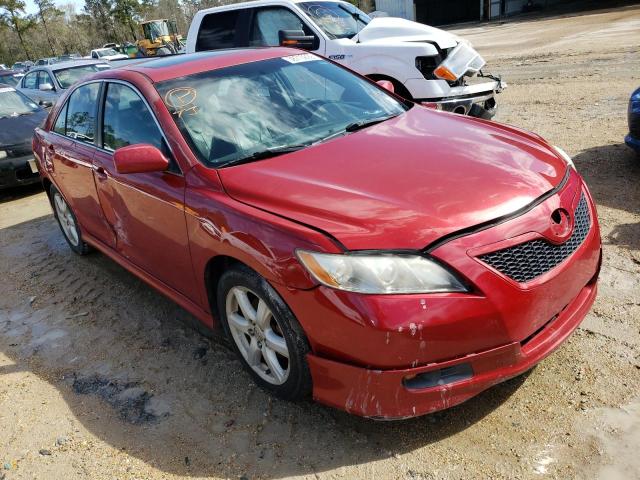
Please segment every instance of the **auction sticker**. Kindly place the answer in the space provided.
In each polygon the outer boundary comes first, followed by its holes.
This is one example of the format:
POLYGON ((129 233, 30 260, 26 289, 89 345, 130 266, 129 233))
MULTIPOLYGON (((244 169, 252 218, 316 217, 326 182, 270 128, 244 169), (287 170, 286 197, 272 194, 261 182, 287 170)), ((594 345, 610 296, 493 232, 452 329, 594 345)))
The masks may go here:
POLYGON ((300 54, 283 57, 282 58, 286 61, 293 64, 320 60, 320 58, 315 55, 308 53, 304 54, 300 54))
POLYGON ((0 88, 0 93, 3 93, 15 91, 15 89, 11 87, 3 87, 5 88, 0 88))

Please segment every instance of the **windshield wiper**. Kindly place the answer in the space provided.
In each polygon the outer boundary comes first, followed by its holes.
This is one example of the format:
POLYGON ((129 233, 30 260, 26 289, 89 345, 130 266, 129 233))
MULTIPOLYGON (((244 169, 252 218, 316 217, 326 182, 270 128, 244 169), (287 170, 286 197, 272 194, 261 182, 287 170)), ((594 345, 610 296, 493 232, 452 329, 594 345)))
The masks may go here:
POLYGON ((347 125, 344 129, 345 132, 354 132, 368 127, 385 121, 398 116, 398 114, 397 114, 369 119, 351 123, 347 125))
POLYGON ((293 145, 273 147, 263 150, 255 152, 245 157, 240 158, 228 161, 218 166, 218 168, 233 166, 274 157, 285 154, 294 152, 300 150, 309 146, 309 144, 300 144, 298 145, 293 145))

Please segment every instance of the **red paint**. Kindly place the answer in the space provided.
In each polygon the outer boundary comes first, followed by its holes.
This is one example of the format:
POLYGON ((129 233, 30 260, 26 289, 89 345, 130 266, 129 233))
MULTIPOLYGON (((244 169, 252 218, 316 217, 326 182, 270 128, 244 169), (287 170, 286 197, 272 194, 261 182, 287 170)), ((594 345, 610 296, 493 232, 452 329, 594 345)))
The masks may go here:
POLYGON ((446 235, 514 212, 560 184, 568 167, 541 137, 510 127, 416 106, 400 117, 301 151, 258 162, 217 170, 205 167, 196 160, 154 88, 153 82, 227 66, 290 54, 291 50, 275 48, 186 56, 181 64, 154 68, 152 62, 99 73, 92 80, 116 79, 133 85, 144 96, 162 128, 177 168, 175 173, 161 170, 165 160, 147 146, 127 147, 114 154, 49 132, 54 118, 69 92, 60 100, 43 128, 36 131, 34 146, 43 176, 55 184, 75 211, 87 241, 187 309, 210 327, 216 323, 205 279, 208 266, 219 256, 231 257, 250 266, 270 282, 296 315, 312 346, 309 362, 314 382, 314 397, 319 401, 360 415, 389 418, 419 415, 458 404, 490 386, 527 370, 559 346, 584 317, 595 297, 600 257, 600 233, 593 201, 579 174, 572 170, 565 184, 554 194, 516 218, 449 240, 429 253, 454 270, 472 286, 472 293, 413 295, 361 295, 318 286, 294 256, 295 249, 337 253, 345 249, 386 249, 421 250, 446 235), (477 256, 540 237, 557 244, 568 234, 549 221, 554 210, 574 211, 582 191, 587 196, 593 227, 579 248, 565 262, 527 284, 516 283, 480 261, 477 256), (448 386, 410 392, 401 381, 407 376, 466 362, 472 363, 473 377, 448 386))
POLYGON ((131 145, 118 149, 113 155, 113 159, 115 166, 117 172, 121 174, 146 173, 153 172, 162 172, 169 168, 169 162, 159 149, 151 145, 143 144, 138 145, 131 145))

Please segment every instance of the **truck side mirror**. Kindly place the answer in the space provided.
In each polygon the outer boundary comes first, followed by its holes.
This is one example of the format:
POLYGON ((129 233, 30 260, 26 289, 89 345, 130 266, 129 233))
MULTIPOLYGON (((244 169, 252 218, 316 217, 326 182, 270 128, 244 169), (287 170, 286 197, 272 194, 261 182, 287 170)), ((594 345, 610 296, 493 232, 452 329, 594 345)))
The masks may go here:
POLYGON ((301 30, 280 30, 278 33, 280 46, 298 48, 308 50, 315 50, 319 48, 319 39, 313 35, 307 35, 301 30))

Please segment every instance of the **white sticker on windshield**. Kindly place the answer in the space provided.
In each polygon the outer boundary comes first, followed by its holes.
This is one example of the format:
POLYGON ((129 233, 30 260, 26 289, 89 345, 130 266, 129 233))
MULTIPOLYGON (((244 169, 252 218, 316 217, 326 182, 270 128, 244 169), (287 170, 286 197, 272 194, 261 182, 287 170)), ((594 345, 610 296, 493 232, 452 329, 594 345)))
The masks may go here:
POLYGON ((290 63, 301 63, 311 61, 315 61, 320 60, 320 58, 310 53, 306 53, 304 54, 300 54, 283 57, 282 58, 286 61, 290 63))
POLYGON ((15 91, 16 90, 10 87, 2 87, 4 88, 0 88, 0 93, 3 93, 15 91))

